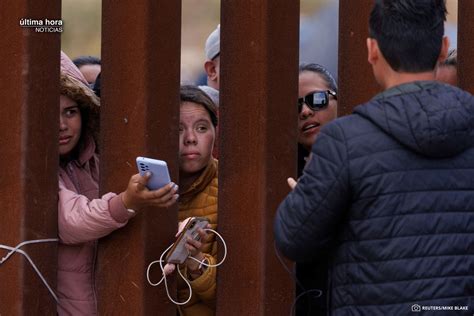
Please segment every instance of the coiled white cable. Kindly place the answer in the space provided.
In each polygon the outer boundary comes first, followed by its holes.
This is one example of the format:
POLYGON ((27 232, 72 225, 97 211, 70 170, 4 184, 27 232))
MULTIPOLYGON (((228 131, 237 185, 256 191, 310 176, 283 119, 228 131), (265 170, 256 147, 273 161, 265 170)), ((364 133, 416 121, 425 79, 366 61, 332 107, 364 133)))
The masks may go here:
MULTIPOLYGON (((178 273, 185 282, 189 290, 189 295, 188 299, 183 302, 179 302, 174 300, 171 296, 169 292, 166 275, 164 271, 163 258, 173 245, 172 243, 160 256, 160 260, 153 261, 148 265, 146 274, 148 283, 152 286, 157 286, 164 281, 165 285, 166 292, 168 297, 174 304, 179 305, 184 305, 188 303, 191 299, 192 295, 192 290, 191 285, 187 279, 180 273, 179 265, 175 265, 178 273), (158 283, 154 283, 152 282, 149 275, 151 267, 157 263, 159 263, 163 276, 158 283)), ((216 231, 208 228, 203 231, 209 231, 215 233, 219 237, 222 242, 224 249, 224 254, 222 260, 218 263, 213 265, 206 263, 207 259, 205 258, 201 261, 191 256, 187 257, 200 263, 199 269, 203 266, 211 268, 220 266, 225 260, 227 255, 227 247, 225 242, 222 236, 216 231)))
POLYGON ((46 287, 57 303, 59 302, 57 296, 47 282, 29 255, 24 251, 19 249, 25 245, 39 243, 52 242, 56 242, 59 240, 56 238, 51 239, 42 239, 25 241, 20 243, 15 247, 5 246, 7 245, 0 244, 1 249, 9 250, 10 252, 5 255, 0 261, 0 265, 7 261, 14 253, 18 253, 23 255, 29 262, 46 287))

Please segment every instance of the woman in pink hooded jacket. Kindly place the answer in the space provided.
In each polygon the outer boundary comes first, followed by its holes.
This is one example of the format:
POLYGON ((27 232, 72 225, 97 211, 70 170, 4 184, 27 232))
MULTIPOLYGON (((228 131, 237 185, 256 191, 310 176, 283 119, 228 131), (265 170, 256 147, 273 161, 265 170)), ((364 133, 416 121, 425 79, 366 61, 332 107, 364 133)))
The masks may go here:
POLYGON ((57 311, 59 315, 97 315, 94 271, 97 243, 98 239, 127 224, 128 220, 143 208, 148 206, 167 207, 177 201, 177 186, 172 183, 158 190, 150 191, 145 186, 150 175, 142 177, 138 174, 131 177, 125 191, 119 194, 108 193, 99 198, 99 163, 96 147, 99 119, 99 100, 88 86, 83 76, 72 62, 65 54, 61 53, 59 151, 60 162, 58 178, 59 182, 58 226, 59 234, 57 292, 59 300, 57 311))

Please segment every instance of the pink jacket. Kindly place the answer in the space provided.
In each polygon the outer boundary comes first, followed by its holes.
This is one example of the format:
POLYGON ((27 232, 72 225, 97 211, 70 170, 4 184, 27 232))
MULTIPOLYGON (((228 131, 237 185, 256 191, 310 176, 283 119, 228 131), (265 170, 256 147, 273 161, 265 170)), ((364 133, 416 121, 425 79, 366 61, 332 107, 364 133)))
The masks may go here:
MULTIPOLYGON (((78 144, 79 153, 76 159, 61 164, 59 168, 58 181, 59 181, 58 224, 59 237, 58 258, 57 292, 59 300, 57 310, 59 315, 97 315, 95 285, 95 267, 97 244, 98 239, 125 225, 135 212, 125 209, 120 196, 113 193, 109 193, 100 198, 98 185, 99 173, 99 165, 94 138, 96 132, 88 125, 83 127, 80 144, 78 144)), ((87 83, 80 72, 66 55, 61 53, 61 76, 60 80, 61 94, 65 95, 79 103, 81 108, 88 109, 85 113, 89 113, 88 122, 97 121, 98 117, 99 100, 87 86, 87 83)))
POLYGON ((116 229, 124 226, 134 213, 127 210, 122 203, 120 195, 112 193, 105 194, 102 198, 98 198, 98 159, 94 151, 95 147, 92 140, 77 160, 71 161, 59 169, 59 186, 58 227, 60 241, 58 251, 58 280, 57 291, 59 299, 58 315, 97 315, 94 270, 96 257, 97 239, 107 235, 116 229))

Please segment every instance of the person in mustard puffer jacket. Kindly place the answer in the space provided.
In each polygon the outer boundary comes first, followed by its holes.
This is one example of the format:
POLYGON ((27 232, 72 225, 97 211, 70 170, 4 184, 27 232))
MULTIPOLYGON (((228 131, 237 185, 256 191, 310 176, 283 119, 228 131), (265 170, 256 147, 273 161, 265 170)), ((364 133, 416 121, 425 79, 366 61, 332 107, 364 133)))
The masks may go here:
MULTIPOLYGON (((217 108, 210 98, 196 86, 182 86, 180 92, 181 103, 180 108, 180 123, 179 127, 180 137, 179 162, 180 172, 180 191, 178 220, 182 222, 190 217, 205 217, 209 219, 210 227, 216 231, 217 224, 218 162, 211 156, 215 140, 215 129, 217 125, 217 108)), ((180 270, 190 282, 192 290, 192 296, 190 301, 178 309, 181 315, 203 316, 215 314, 216 282, 216 267, 199 267, 199 263, 189 258, 180 270)), ((189 248, 191 255, 200 260, 204 260, 211 265, 216 264, 217 244, 214 234, 207 234, 203 242, 195 241, 194 246, 189 248)), ((178 284, 178 299, 181 303, 189 297, 188 288, 183 280, 179 279, 178 284)))

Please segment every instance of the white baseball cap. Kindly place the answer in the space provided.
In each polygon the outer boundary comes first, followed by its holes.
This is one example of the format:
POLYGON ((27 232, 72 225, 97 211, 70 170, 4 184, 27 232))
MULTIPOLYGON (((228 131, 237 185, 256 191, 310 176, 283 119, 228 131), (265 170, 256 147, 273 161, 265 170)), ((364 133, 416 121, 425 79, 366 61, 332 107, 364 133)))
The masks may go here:
POLYGON ((205 54, 207 59, 209 60, 213 60, 220 52, 220 23, 215 30, 210 34, 206 41, 205 48, 205 54))

